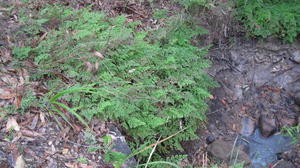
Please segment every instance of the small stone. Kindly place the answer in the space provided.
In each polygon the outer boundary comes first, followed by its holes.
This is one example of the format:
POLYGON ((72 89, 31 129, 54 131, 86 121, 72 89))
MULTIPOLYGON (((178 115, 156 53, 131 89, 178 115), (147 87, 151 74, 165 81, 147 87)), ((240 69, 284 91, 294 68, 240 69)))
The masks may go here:
POLYGON ((248 136, 252 135, 255 129, 255 121, 254 121, 247 117, 243 118, 242 119, 242 130, 241 128, 240 134, 244 136, 248 136))
POLYGON ((271 117, 267 115, 261 115, 259 118, 259 128, 263 137, 267 138, 268 137, 275 133, 277 129, 276 122, 275 118, 273 117, 271 117))
MULTIPOLYGON (((123 153, 124 154, 128 156, 132 154, 131 149, 130 149, 128 144, 125 139, 125 138, 118 129, 118 128, 113 125, 112 124, 109 128, 109 132, 108 135, 112 137, 113 142, 112 151, 117 152, 123 153)), ((134 157, 132 157, 125 161, 121 167, 124 168, 132 167, 136 167, 137 163, 137 162, 134 157)))
POLYGON ((222 160, 227 160, 227 159, 230 155, 230 153, 232 149, 232 145, 229 143, 222 140, 215 140, 214 142, 209 145, 207 149, 209 153, 213 156, 222 160))
POLYGON ((239 163, 240 162, 244 162, 244 165, 248 165, 251 162, 249 157, 240 147, 236 147, 232 152, 233 147, 232 142, 226 142, 222 140, 215 140, 214 142, 209 145, 207 149, 209 153, 210 154, 215 157, 224 161, 230 161, 228 162, 234 161, 232 160, 236 158, 237 155, 237 160, 235 160, 239 163), (230 158, 231 157, 233 158, 230 158))
POLYGON ((211 135, 209 135, 206 139, 206 143, 209 144, 213 143, 215 141, 215 137, 211 135))
POLYGON ((291 54, 291 60, 295 62, 296 63, 300 63, 300 50, 297 50, 292 53, 291 54))

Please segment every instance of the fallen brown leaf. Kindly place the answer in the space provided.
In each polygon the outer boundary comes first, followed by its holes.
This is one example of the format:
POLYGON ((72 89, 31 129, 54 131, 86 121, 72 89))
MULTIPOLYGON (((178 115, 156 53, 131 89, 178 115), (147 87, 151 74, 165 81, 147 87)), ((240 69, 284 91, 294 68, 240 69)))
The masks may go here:
POLYGON ((9 89, 0 88, 0 99, 10 99, 15 97, 18 95, 15 93, 11 93, 13 92, 9 89))
POLYGON ((94 52, 95 56, 99 57, 100 59, 104 59, 105 58, 100 52, 96 51, 94 52))
POLYGON ((36 127, 39 117, 39 115, 35 115, 35 116, 32 121, 29 127, 30 129, 34 130, 36 127))
POLYGON ((42 111, 39 116, 40 116, 41 123, 44 124, 45 122, 45 115, 42 111))
POLYGON ((65 167, 66 166, 69 168, 78 168, 77 164, 75 163, 65 163, 65 167))
POLYGON ((16 108, 20 108, 21 107, 22 97, 23 96, 16 96, 14 100, 14 105, 16 108))
POLYGON ((95 70, 97 71, 99 68, 99 63, 97 61, 95 64, 95 70))
POLYGON ((88 62, 85 62, 86 67, 88 72, 92 72, 93 68, 93 66, 90 62, 86 61, 88 62))
POLYGON ((39 133, 34 131, 28 130, 21 130, 21 132, 23 136, 34 137, 40 137, 43 136, 39 133))
POLYGON ((20 128, 15 118, 13 117, 12 117, 8 119, 6 126, 6 130, 7 132, 13 129, 13 130, 18 131, 20 131, 20 128))
POLYGON ((93 166, 82 163, 79 163, 79 167, 82 168, 93 168, 93 166))
POLYGON ((2 49, 4 50, 0 50, 0 57, 2 62, 5 63, 11 61, 12 61, 12 56, 11 51, 7 49, 2 49))
POLYGON ((69 153, 69 149, 68 148, 64 148, 63 150, 62 148, 62 154, 66 155, 67 154, 69 153))
POLYGON ((16 162, 14 168, 25 168, 25 162, 21 154, 19 157, 18 155, 18 159, 17 157, 16 162))
POLYGON ((76 132, 80 132, 83 128, 81 126, 74 123, 73 122, 73 127, 76 132))

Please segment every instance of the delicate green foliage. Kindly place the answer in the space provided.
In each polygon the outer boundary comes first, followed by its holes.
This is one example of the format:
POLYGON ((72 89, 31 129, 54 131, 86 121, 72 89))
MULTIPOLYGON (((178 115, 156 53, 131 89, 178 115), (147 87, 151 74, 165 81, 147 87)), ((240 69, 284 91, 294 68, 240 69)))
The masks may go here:
POLYGON ((76 159, 78 163, 79 162, 82 163, 87 164, 88 162, 87 158, 83 157, 78 158, 76 159))
POLYGON ((24 96, 24 97, 21 102, 21 109, 24 111, 28 109, 28 108, 32 106, 38 107, 41 105, 37 104, 39 102, 36 97, 32 91, 28 91, 24 96))
POLYGON ((110 136, 105 136, 104 135, 103 140, 104 145, 108 146, 109 145, 112 143, 112 137, 110 136))
POLYGON ((6 140, 7 139, 8 141, 12 141, 14 138, 16 134, 14 130, 14 128, 10 128, 7 133, 8 134, 4 136, 6 140))
MULTIPOLYGON (((48 6, 30 19, 30 23, 37 26, 38 33, 34 31, 30 34, 43 34, 46 29, 48 35, 26 54, 21 57, 33 59, 39 68, 33 79, 44 79, 49 88, 57 93, 49 99, 50 108, 53 112, 57 113, 68 123, 68 119, 60 109, 64 109, 72 114, 84 125, 88 127, 88 121, 95 116, 107 120, 117 121, 125 128, 134 141, 133 148, 137 148, 140 144, 154 143, 157 136, 165 138, 177 132, 183 128, 187 128, 184 132, 163 143, 165 145, 157 147, 157 153, 166 152, 176 149, 182 150, 179 141, 197 138, 195 131, 206 118, 204 114, 208 107, 206 101, 210 95, 208 90, 216 85, 202 70, 209 66, 210 62, 202 58, 207 52, 207 48, 200 49, 194 46, 190 42, 194 36, 200 35, 207 32, 183 15, 169 17, 165 27, 155 31, 136 31, 137 22, 128 22, 126 16, 118 16, 114 18, 108 18, 105 14, 91 11, 87 9, 74 10, 66 7, 56 6, 48 6), (68 105, 62 103, 62 99, 68 101, 68 105), (72 83, 72 88, 68 85, 72 83)), ((113 153, 108 153, 105 159, 119 162, 124 158, 113 153)), ((24 26, 31 27, 26 24, 24 17, 24 26)), ((148 150, 142 156, 148 155, 148 150)))
POLYGON ((180 168, 179 166, 171 162, 163 161, 153 161, 155 162, 150 162, 146 164, 141 164, 136 167, 141 167, 146 165, 150 165, 152 167, 157 167, 172 168, 180 168))
POLYGON ((127 155, 124 154, 119 152, 107 151, 104 156, 104 159, 106 162, 113 163, 114 167, 116 168, 120 168, 123 163, 127 160, 127 155))
POLYGON ((244 168, 244 163, 238 163, 236 164, 235 164, 229 167, 232 168, 244 168))
POLYGON ((179 165, 181 161, 187 158, 187 155, 173 155, 175 156, 168 157, 167 156, 166 161, 173 163, 177 163, 175 164, 179 165))
POLYGON ((156 9, 155 11, 154 9, 153 17, 156 19, 160 19, 167 18, 168 11, 164 9, 156 9))
POLYGON ((276 0, 273 1, 269 0, 239 0, 235 2, 237 7, 236 12, 237 18, 243 23, 249 33, 247 33, 251 36, 256 36, 265 38, 271 36, 275 36, 283 39, 289 42, 293 42, 300 33, 300 0, 284 0, 286 1, 276 0))
POLYGON ((92 133, 93 132, 85 131, 84 134, 85 143, 90 144, 88 145, 92 145, 97 143, 96 138, 92 133))
POLYGON ((16 59, 23 60, 29 57, 29 52, 33 49, 30 47, 18 47, 14 48, 12 52, 14 55, 16 59))
POLYGON ((174 0, 176 1, 182 5, 187 9, 192 7, 199 6, 206 7, 210 7, 210 5, 212 2, 212 0, 174 0))
POLYGON ((293 142, 296 143, 300 140, 300 127, 298 124, 297 126, 285 127, 283 127, 281 131, 287 136, 290 136, 291 137, 293 142))
POLYGON ((73 87, 75 88, 70 88, 62 91, 58 93, 57 94, 50 98, 50 103, 52 106, 51 108, 55 111, 59 113, 63 119, 67 122, 72 126, 65 115, 61 112, 60 111, 56 106, 58 106, 64 109, 65 109, 75 116, 80 122, 88 128, 89 128, 88 124, 82 116, 77 113, 78 107, 72 108, 71 108, 64 104, 56 100, 67 94, 74 93, 86 93, 90 94, 95 92, 92 92, 93 88, 83 88, 73 87))
POLYGON ((91 152, 95 152, 103 148, 99 147, 101 146, 98 146, 94 147, 88 147, 88 151, 91 152))

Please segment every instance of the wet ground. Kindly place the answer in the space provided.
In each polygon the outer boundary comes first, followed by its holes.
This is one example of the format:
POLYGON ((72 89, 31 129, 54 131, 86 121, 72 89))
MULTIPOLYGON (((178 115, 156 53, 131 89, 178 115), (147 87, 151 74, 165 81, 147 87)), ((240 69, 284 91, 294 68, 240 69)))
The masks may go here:
MULTIPOLYGON (((219 82, 220 87, 213 91, 214 99, 210 105, 211 110, 208 113, 208 121, 207 128, 210 139, 219 139, 234 144, 235 139, 240 136, 247 136, 249 141, 256 141, 259 143, 250 143, 243 151, 248 154, 253 163, 252 167, 262 167, 255 163, 267 156, 253 157, 253 153, 267 153, 272 155, 269 159, 262 161, 264 166, 276 165, 279 161, 279 157, 274 158, 275 154, 290 153, 291 157, 286 159, 295 167, 300 167, 300 162, 299 143, 290 148, 283 147, 291 142, 284 137, 276 134, 285 126, 296 126, 299 122, 299 105, 297 105, 297 95, 300 91, 300 62, 298 61, 300 44, 289 45, 285 45, 275 40, 270 40, 266 42, 258 42, 251 40, 236 39, 231 46, 224 48, 216 48, 211 50, 210 57, 214 64, 209 70, 209 74, 219 82), (270 144, 269 149, 274 153, 263 151, 262 144, 270 144), (278 142, 284 139, 284 143, 278 142)), ((211 154, 215 151, 209 151, 211 154)))

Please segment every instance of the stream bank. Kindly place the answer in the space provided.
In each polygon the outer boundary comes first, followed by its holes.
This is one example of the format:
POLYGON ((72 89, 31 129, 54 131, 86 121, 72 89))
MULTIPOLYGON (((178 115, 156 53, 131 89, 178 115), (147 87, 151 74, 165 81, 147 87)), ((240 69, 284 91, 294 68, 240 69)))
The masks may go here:
POLYGON ((242 161, 251 167, 259 168, 264 166, 280 168, 292 167, 297 168, 300 164, 300 147, 299 142, 295 144, 291 142, 290 137, 280 135, 282 128, 300 125, 299 120, 300 66, 299 62, 300 54, 300 44, 296 43, 292 45, 284 44, 271 38, 265 42, 241 39, 235 39, 231 46, 222 48, 213 48, 210 53, 210 58, 213 62, 213 66, 207 72, 221 84, 219 88, 214 89, 213 94, 214 98, 210 103, 210 110, 207 114, 208 120, 206 136, 209 144, 207 150, 208 153, 224 161, 232 160, 228 154, 230 152, 232 157, 233 146, 237 146, 238 140, 240 138, 246 137, 246 145, 241 145, 238 161, 242 161), (261 153, 272 155, 273 156, 265 156, 261 153), (265 144, 270 144, 269 149, 265 144), (248 141, 256 141, 256 143, 252 143, 248 141), (270 150, 267 152, 261 152, 264 150, 270 150), (286 164, 282 165, 283 161, 286 164))

